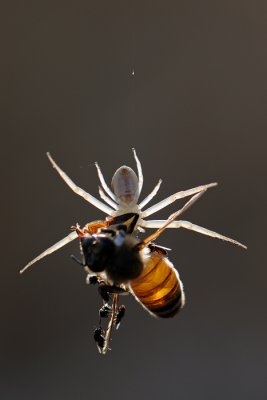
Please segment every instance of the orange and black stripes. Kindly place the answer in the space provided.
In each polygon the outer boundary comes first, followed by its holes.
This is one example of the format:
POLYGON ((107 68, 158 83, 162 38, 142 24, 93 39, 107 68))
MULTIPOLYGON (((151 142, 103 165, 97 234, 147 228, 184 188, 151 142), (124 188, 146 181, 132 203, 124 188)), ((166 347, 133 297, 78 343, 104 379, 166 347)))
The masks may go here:
POLYGON ((140 303, 152 313, 158 317, 167 318, 174 316, 184 305, 184 299, 183 286, 178 273, 166 256, 156 250, 153 250, 144 261, 144 269, 141 275, 136 279, 131 281, 131 288, 133 293, 140 303))

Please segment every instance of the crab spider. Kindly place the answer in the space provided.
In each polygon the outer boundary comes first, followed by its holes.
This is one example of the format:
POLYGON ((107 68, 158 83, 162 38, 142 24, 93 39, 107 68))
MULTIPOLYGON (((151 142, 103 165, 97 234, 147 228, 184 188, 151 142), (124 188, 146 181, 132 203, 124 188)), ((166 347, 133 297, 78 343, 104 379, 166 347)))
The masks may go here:
MULTIPOLYGON (((49 153, 46 155, 54 168, 69 187, 77 194, 102 211, 110 218, 114 218, 129 213, 134 213, 139 215, 134 229, 142 231, 142 228, 184 228, 215 238, 223 240, 242 247, 246 249, 246 246, 235 240, 187 221, 174 219, 188 208, 187 204, 191 205, 193 202, 188 201, 185 206, 172 215, 166 220, 146 220, 145 218, 168 206, 177 200, 190 196, 197 199, 201 196, 194 196, 205 193, 207 189, 217 186, 217 183, 211 183, 183 191, 180 191, 144 210, 143 209, 153 198, 157 193, 163 180, 160 180, 150 194, 146 197, 138 204, 143 184, 143 177, 141 164, 136 154, 135 149, 133 149, 134 156, 137 168, 138 177, 130 167, 126 166, 122 166, 115 171, 111 183, 112 191, 107 184, 101 171, 99 164, 95 163, 101 186, 99 186, 99 194, 104 203, 76 185, 64 171, 58 166, 49 153)), ((79 236, 76 229, 67 236, 46 250, 33 260, 26 265, 20 272, 22 273, 37 261, 59 249, 75 239, 79 236)))

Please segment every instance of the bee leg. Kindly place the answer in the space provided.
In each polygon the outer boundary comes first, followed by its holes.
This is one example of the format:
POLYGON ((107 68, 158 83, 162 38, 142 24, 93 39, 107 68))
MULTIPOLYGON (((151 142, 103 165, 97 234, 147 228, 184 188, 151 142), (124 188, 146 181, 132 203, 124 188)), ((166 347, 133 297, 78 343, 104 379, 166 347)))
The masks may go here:
POLYGON ((71 254, 70 257, 72 259, 81 266, 84 267, 85 266, 83 262, 76 257, 75 255, 71 254))
POLYGON ((109 290, 109 285, 105 284, 103 281, 99 283, 98 287, 98 291, 101 297, 105 303, 108 303, 110 300, 109 292, 108 288, 109 290))
POLYGON ((94 334, 93 336, 96 343, 98 349, 101 354, 103 353, 103 349, 105 345, 106 340, 105 339, 105 331, 100 327, 95 329, 94 334))
POLYGON ((90 275, 88 274, 86 278, 86 284, 92 284, 94 285, 98 283, 99 281, 97 275, 90 275))
POLYGON ((121 321, 124 317, 125 316, 126 308, 124 305, 121 305, 118 309, 117 314, 116 312, 115 325, 116 329, 118 329, 120 325, 121 321))
POLYGON ((106 304, 102 306, 99 311, 100 318, 106 318, 110 315, 111 311, 111 307, 108 305, 106 304))
POLYGON ((108 285, 103 281, 102 280, 99 284, 98 289, 100 295, 106 304, 107 303, 108 303, 110 299, 109 293, 110 294, 123 294, 127 291, 126 290, 117 286, 113 285, 108 285))
POLYGON ((101 324, 101 318, 107 318, 111 315, 112 309, 108 304, 104 304, 99 310, 99 324, 101 324))
POLYGON ((112 308, 110 318, 107 329, 105 333, 105 340, 104 345, 102 350, 102 354, 106 354, 108 350, 110 350, 109 344, 111 339, 111 337, 112 329, 115 324, 115 322, 117 311, 118 294, 114 293, 112 297, 112 308))

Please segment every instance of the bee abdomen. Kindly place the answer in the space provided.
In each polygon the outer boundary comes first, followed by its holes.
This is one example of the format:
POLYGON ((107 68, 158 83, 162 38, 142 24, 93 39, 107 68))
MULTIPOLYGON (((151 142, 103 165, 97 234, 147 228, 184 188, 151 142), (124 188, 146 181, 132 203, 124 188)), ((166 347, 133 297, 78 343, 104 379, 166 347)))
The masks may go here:
POLYGON ((183 285, 179 278, 179 275, 168 258, 155 251, 148 258, 145 262, 144 270, 140 276, 131 282, 131 287, 134 294, 139 302, 152 313, 156 316, 163 318, 173 317, 184 305, 184 300, 183 285))

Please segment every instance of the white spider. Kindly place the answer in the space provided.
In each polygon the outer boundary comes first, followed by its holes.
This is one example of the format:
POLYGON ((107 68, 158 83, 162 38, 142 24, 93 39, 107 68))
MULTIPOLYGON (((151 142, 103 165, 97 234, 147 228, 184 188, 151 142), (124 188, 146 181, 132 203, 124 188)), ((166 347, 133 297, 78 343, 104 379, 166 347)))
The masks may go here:
MULTIPOLYGON (((95 163, 101 185, 99 189, 100 198, 108 204, 106 204, 77 186, 55 162, 49 153, 46 153, 52 165, 68 186, 77 194, 109 216, 114 217, 128 213, 137 213, 139 217, 135 228, 142 231, 142 228, 184 228, 215 238, 227 241, 246 249, 246 246, 232 239, 210 230, 183 220, 174 221, 173 217, 179 215, 188 208, 187 205, 171 216, 166 220, 145 220, 145 218, 168 206, 179 199, 198 194, 202 194, 208 189, 217 185, 217 183, 211 183, 206 185, 202 185, 188 190, 178 192, 170 196, 156 204, 144 210, 143 209, 159 190, 162 181, 160 180, 151 193, 142 201, 138 205, 138 201, 143 185, 143 177, 141 164, 133 148, 134 157, 137 165, 138 177, 130 167, 126 166, 122 166, 114 173, 111 184, 113 193, 106 183, 103 175, 97 163, 95 163)), ((67 236, 46 250, 25 266, 20 272, 22 273, 37 261, 57 250, 78 237, 77 231, 73 231, 67 236)), ((194 202, 189 200, 188 204, 190 205, 194 202)), ((196 195, 196 200, 200 197, 196 195)))

